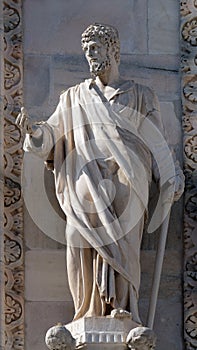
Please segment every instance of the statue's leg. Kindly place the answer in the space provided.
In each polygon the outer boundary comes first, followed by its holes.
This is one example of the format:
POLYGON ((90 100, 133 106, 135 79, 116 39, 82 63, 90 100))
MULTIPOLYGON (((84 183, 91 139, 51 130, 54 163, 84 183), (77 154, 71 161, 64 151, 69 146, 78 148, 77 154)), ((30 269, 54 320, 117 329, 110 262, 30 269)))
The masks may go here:
POLYGON ((100 298, 97 286, 95 282, 95 273, 94 269, 95 261, 95 253, 94 249, 90 248, 80 248, 69 246, 67 248, 67 264, 68 280, 70 289, 74 304, 75 310, 75 314, 74 319, 86 316, 100 316, 102 313, 102 307, 100 298))
MULTIPOLYGON (((134 289, 131 283, 128 282, 124 277, 119 274, 116 274, 115 282, 116 288, 116 300, 115 305, 118 312, 119 314, 121 309, 122 310, 121 314, 123 315, 125 311, 130 312, 133 320, 134 321, 140 324, 141 324, 141 321, 139 316, 138 305, 138 299, 137 294, 134 289)), ((124 314, 127 316, 127 313, 124 314)))

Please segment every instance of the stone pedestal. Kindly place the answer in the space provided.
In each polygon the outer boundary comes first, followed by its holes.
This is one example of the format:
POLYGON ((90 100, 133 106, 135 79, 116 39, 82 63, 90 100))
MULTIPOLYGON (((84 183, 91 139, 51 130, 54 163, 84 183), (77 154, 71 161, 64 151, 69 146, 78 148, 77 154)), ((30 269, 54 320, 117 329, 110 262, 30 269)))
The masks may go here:
POLYGON ((45 339, 47 347, 51 350, 75 350, 79 349, 84 350, 127 350, 130 348, 137 350, 151 350, 155 348, 156 338, 153 330, 142 326, 132 321, 131 317, 127 316, 123 317, 119 315, 119 317, 92 317, 82 318, 64 326, 60 324, 49 329, 45 339))
POLYGON ((89 317, 80 319, 73 322, 65 326, 76 340, 76 347, 78 347, 90 350, 95 350, 99 349, 106 350, 110 350, 115 349, 122 350, 127 348, 126 341, 127 336, 130 330, 140 325, 132 321, 130 317, 124 317, 114 318, 110 316, 108 317, 89 317))

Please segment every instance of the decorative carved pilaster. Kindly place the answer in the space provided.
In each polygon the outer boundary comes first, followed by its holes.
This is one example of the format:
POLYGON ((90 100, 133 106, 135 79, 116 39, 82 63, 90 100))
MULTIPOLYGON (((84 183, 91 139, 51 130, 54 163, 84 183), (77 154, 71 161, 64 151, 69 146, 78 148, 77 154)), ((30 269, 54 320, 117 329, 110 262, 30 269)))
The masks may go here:
POLYGON ((186 181, 185 202, 184 225, 184 304, 185 350, 193 350, 197 348, 197 214, 196 210, 197 206, 197 1, 194 0, 181 1, 181 33, 182 55, 182 93, 183 115, 184 143, 184 161, 186 181))
POLYGON ((23 252, 23 203, 21 197, 21 188, 20 179, 22 164, 22 147, 20 139, 20 132, 15 125, 15 119, 22 104, 22 89, 23 85, 22 76, 22 29, 21 16, 22 0, 8 0, 3 2, 4 6, 3 12, 4 16, 4 35, 5 39, 4 54, 4 149, 5 169, 4 192, 4 207, 5 223, 4 238, 5 244, 4 248, 5 256, 5 325, 6 335, 5 339, 6 343, 5 350, 24 349, 24 275, 23 252))

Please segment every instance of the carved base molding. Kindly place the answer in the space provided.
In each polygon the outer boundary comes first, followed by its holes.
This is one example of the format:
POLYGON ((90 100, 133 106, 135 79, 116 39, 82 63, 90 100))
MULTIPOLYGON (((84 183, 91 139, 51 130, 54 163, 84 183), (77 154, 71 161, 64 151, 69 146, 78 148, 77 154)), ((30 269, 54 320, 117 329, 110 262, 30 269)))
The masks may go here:
POLYGON ((73 350, 79 349, 83 350, 111 350, 118 349, 116 350, 140 349, 151 349, 155 348, 156 338, 154 331, 149 328, 137 324, 128 316, 119 316, 115 317, 110 316, 106 317, 86 317, 72 322, 64 326, 62 325, 57 325, 52 327, 47 331, 45 339, 46 344, 49 350, 62 350, 66 349, 73 350))
POLYGON ((185 350, 193 350, 197 348, 197 238, 197 186, 197 74, 197 1, 193 0, 181 1, 181 35, 182 57, 182 94, 183 116, 184 148, 184 163, 186 180, 185 201, 184 224, 184 311, 184 324, 185 350))
POLYGON ((4 192, 4 215, 5 219, 4 230, 5 271, 5 350, 24 349, 24 274, 23 251, 23 202, 21 196, 21 189, 20 178, 22 166, 22 146, 20 140, 20 133, 15 124, 15 119, 19 111, 22 104, 23 73, 22 58, 22 0, 9 0, 3 2, 4 36, 5 43, 4 50, 4 149, 5 169, 4 192))

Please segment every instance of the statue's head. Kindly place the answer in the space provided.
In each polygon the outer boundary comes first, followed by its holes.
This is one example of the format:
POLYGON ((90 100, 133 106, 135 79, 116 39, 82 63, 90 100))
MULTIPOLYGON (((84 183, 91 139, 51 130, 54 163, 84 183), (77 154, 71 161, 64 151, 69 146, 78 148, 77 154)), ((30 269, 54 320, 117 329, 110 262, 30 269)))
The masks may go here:
POLYGON ((144 327, 136 327, 130 331, 127 337, 127 341, 128 347, 132 350, 154 350, 156 345, 156 337, 154 332, 150 328, 144 327))
POLYGON ((117 29, 112 26, 103 24, 96 23, 87 27, 87 28, 82 34, 81 42, 83 50, 90 66, 90 71, 95 73, 97 75, 102 72, 106 69, 112 64, 113 60, 118 65, 120 61, 120 44, 119 37, 117 29))

